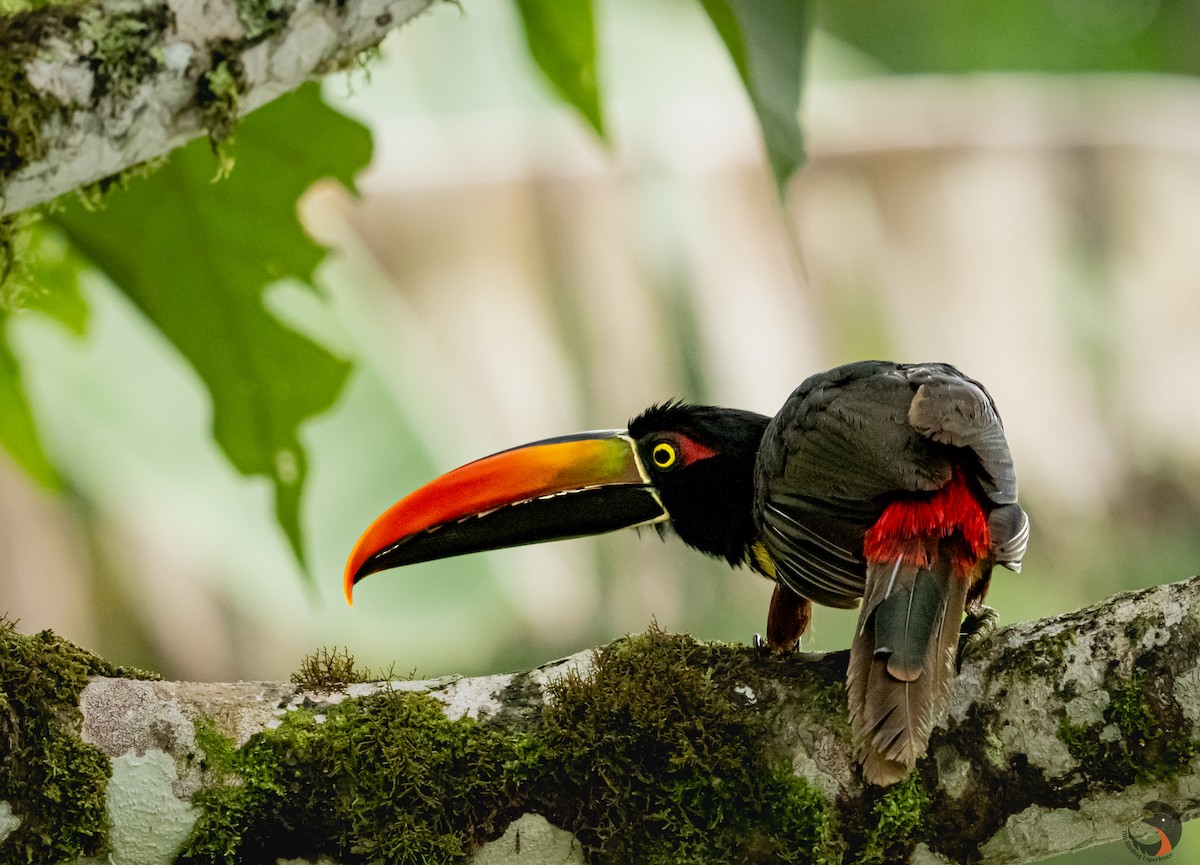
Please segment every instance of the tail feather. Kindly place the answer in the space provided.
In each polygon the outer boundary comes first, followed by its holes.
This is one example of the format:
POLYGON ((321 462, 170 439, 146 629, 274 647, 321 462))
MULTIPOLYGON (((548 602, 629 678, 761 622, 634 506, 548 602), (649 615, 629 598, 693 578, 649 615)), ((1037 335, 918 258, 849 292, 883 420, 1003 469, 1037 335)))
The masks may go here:
POLYGON ((968 581, 951 573, 951 557, 940 551, 930 556, 905 556, 895 560, 868 565, 864 597, 857 634, 851 648, 848 687, 853 740, 867 780, 884 786, 899 781, 925 752, 934 721, 945 700, 953 676, 955 652, 968 581))
POLYGON ((885 659, 888 673, 897 679, 908 682, 916 681, 923 673, 929 640, 928 636, 939 627, 946 610, 944 588, 930 571, 917 569, 911 586, 898 587, 878 605, 874 614, 875 632, 874 655, 885 659))

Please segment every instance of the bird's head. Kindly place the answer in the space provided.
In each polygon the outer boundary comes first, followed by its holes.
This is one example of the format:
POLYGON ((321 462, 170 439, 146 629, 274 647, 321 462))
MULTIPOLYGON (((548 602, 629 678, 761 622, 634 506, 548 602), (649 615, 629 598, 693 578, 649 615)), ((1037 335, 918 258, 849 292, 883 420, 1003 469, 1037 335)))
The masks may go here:
POLYGON ((461 554, 601 533, 627 527, 670 524, 684 542, 708 554, 740 563, 753 536, 754 459, 769 418, 752 412, 672 402, 651 407, 629 423, 628 429, 586 432, 539 441, 474 461, 437 478, 394 504, 371 524, 357 542, 345 566, 344 589, 349 602, 355 583, 376 571, 461 554))

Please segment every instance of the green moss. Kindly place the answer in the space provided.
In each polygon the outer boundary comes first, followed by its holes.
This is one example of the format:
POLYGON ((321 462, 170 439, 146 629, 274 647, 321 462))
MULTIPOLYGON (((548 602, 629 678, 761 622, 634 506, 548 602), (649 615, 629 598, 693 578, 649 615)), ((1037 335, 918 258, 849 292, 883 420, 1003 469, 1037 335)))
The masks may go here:
POLYGON ((66 20, 73 7, 50 6, 40 9, 0 16, 0 44, 5 48, 0 53, 0 181, 7 179, 28 164, 42 158, 48 151, 49 143, 43 136, 44 127, 50 119, 64 111, 65 106, 53 95, 36 90, 28 80, 26 64, 35 57, 39 47, 53 38, 67 38, 71 32, 66 20))
POLYGON ((380 43, 376 43, 365 48, 359 49, 356 53, 353 62, 345 69, 350 70, 360 70, 367 74, 368 81, 370 74, 370 66, 379 61, 382 57, 382 51, 380 43))
POLYGON ((313 74, 317 76, 325 76, 340 72, 365 71, 369 80, 369 67, 382 55, 380 44, 383 40, 381 35, 380 41, 365 47, 344 47, 337 50, 314 67, 313 74))
POLYGON ((825 679, 815 676, 811 682, 802 686, 797 692, 798 702, 810 712, 819 715, 827 728, 832 732, 841 734, 847 738, 851 735, 846 691, 844 678, 834 677, 825 679))
POLYGON ((746 759, 763 751, 757 741, 766 726, 762 715, 714 687, 704 656, 711 651, 686 637, 670 636, 652 628, 647 634, 622 640, 598 652, 588 673, 570 673, 549 687, 552 702, 544 712, 544 737, 559 769, 558 820, 574 831, 599 862, 701 863, 714 862, 836 862, 839 850, 825 799, 803 781, 761 759, 746 759))
POLYGON ((30 213, 18 213, 0 217, 0 310, 9 310, 20 306, 30 284, 28 271, 29 265, 29 255, 32 239, 30 228, 37 216, 30 213))
POLYGON ((1070 627, 1065 627, 1057 633, 1040 635, 1037 639, 1029 640, 1009 649, 993 661, 991 668, 991 675, 1007 674, 1029 679, 1059 674, 1066 663, 1066 654, 1075 644, 1074 630, 1070 627))
POLYGON ((30 636, 18 634, 12 622, 0 617, 0 739, 5 757, 0 769, 0 800, 8 801, 21 824, 3 843, 7 862, 57 862, 104 852, 107 834, 105 794, 111 770, 108 758, 97 748, 79 739, 78 697, 92 675, 116 676, 130 674, 47 631, 30 636))
POLYGON ((245 88, 244 71, 238 55, 239 47, 231 42, 212 49, 212 68, 198 80, 196 103, 201 112, 204 125, 208 132, 213 151, 218 158, 217 178, 227 177, 233 167, 233 159, 224 146, 230 141, 238 118, 240 98, 245 88))
POLYGON ((872 827, 868 833, 864 847, 855 860, 859 864, 907 861, 908 855, 919 839, 915 833, 921 825, 930 800, 915 772, 902 781, 888 788, 876 803, 872 812, 872 827))
MULTIPOLYGON (((33 3, 21 11, 0 17, 0 82, 0 184, 26 166, 45 157, 50 147, 43 130, 54 117, 65 117, 73 107, 52 94, 35 89, 28 79, 27 67, 48 44, 76 44, 85 54, 93 75, 90 99, 93 103, 109 94, 127 98, 141 80, 162 68, 161 35, 170 22, 166 4, 106 16, 96 9, 87 9, 78 3, 33 3)), ((28 225, 36 217, 32 211, 0 218, 0 306, 13 306, 20 302, 19 293, 27 285, 23 252, 29 241, 28 225)), ((95 189, 104 189, 116 182, 116 175, 85 187, 80 194, 95 199, 95 189)), ((121 179, 146 173, 146 164, 120 173, 121 179)))
POLYGON ((369 671, 357 668, 353 657, 347 649, 335 647, 331 649, 322 647, 303 659, 299 668, 291 676, 291 681, 301 687, 314 690, 335 690, 354 683, 363 683, 371 681, 372 677, 369 671))
POLYGON ((842 862, 842 844, 835 831, 831 817, 831 808, 824 795, 802 778, 789 771, 778 771, 771 782, 762 791, 768 813, 768 821, 774 830, 773 842, 775 861, 789 863, 813 862, 822 865, 842 862))
POLYGON ((237 14, 240 22, 244 27, 247 41, 252 43, 261 41, 281 32, 286 25, 288 18, 281 0, 237 0, 237 14))
POLYGON ((0 0, 0 13, 4 15, 40 9, 51 5, 68 6, 75 6, 75 0, 0 0))
MULTIPOLYGON (((568 674, 550 686, 551 699, 495 718, 447 720, 440 702, 428 695, 390 692, 325 708, 301 707, 285 713, 278 728, 259 733, 238 749, 208 722, 198 726, 197 741, 207 786, 192 799, 205 810, 178 860, 182 863, 217 863, 327 856, 344 863, 447 863, 459 861, 481 842, 498 836, 516 815, 533 811, 574 832, 592 862, 699 863, 724 862, 830 863, 840 861, 842 845, 833 826, 831 803, 786 765, 772 764, 762 755, 763 713, 714 685, 712 660, 736 655, 653 630, 599 651, 588 672, 568 674)), ((318 668, 328 664, 329 654, 312 659, 318 668)))
POLYGON ((1192 735, 1185 733, 1178 719, 1165 717, 1178 709, 1163 698, 1163 690, 1147 680, 1140 670, 1109 690, 1110 701, 1103 711, 1102 721, 1091 725, 1075 724, 1065 717, 1059 721, 1059 736, 1087 775, 1096 770, 1104 775, 1095 779, 1108 788, 1119 789, 1136 782, 1148 782, 1176 777, 1200 749, 1192 735), (1119 735, 1110 735, 1115 727, 1119 735))
MULTIPOLYGON (((28 79, 27 65, 51 44, 78 45, 93 73, 90 97, 91 103, 111 94, 127 98, 141 80, 162 68, 162 33, 170 23, 166 4, 106 16, 96 8, 88 9, 77 3, 38 4, 0 18, 0 112, 0 184, 26 166, 45 157, 50 143, 44 136, 45 127, 55 116, 65 117, 74 105, 62 103, 55 95, 35 89, 28 79)), ((21 292, 28 286, 24 252, 29 243, 28 225, 37 217, 33 210, 0 218, 0 307, 19 305, 21 292)), ((87 200, 96 201, 98 190, 107 189, 119 180, 148 173, 148 162, 82 188, 79 193, 87 200)))
POLYGON ((287 713, 277 729, 258 734, 237 750, 210 726, 201 725, 197 735, 211 784, 192 799, 205 810, 177 861, 185 863, 272 861, 276 858, 329 856, 341 862, 448 863, 459 860, 479 839, 497 834, 506 822, 518 785, 541 773, 543 754, 531 738, 485 722, 446 720, 440 702, 424 694, 388 693, 335 705, 322 712, 303 707, 287 713))
POLYGON ((88 9, 80 17, 78 26, 81 34, 93 44, 88 62, 94 74, 93 101, 109 95, 124 99, 131 96, 139 83, 161 70, 163 61, 163 33, 170 21, 168 8, 163 4, 136 11, 105 15, 100 9, 88 9))
MULTIPOLYGON (((169 155, 165 154, 144 161, 80 187, 74 192, 85 209, 92 211, 102 209, 104 196, 114 189, 121 190, 127 189, 131 182, 149 177, 163 167, 169 161, 169 155)), ((51 204, 51 208, 57 207, 57 201, 51 204)))
POLYGON ((127 98, 140 80, 162 68, 162 34, 170 22, 166 4, 106 16, 97 9, 88 9, 78 3, 48 5, 0 17, 0 44, 6 47, 0 54, 0 179, 4 179, 45 156, 50 146, 43 133, 47 123, 57 115, 64 116, 71 107, 50 93, 36 90, 28 79, 27 66, 46 46, 59 42, 77 45, 85 54, 94 77, 90 98, 93 102, 111 93, 127 98))
POLYGON ((1060 720, 1058 732, 1060 738, 1066 745, 1072 757, 1085 766, 1090 765, 1095 765, 1100 755, 1099 731, 1104 725, 1091 725, 1075 724, 1065 717, 1060 720))
POLYGON ((221 733, 212 718, 202 717, 195 722, 194 733, 196 743, 200 752, 198 756, 201 771, 209 773, 213 777, 225 778, 234 770, 234 758, 238 750, 233 741, 221 733))

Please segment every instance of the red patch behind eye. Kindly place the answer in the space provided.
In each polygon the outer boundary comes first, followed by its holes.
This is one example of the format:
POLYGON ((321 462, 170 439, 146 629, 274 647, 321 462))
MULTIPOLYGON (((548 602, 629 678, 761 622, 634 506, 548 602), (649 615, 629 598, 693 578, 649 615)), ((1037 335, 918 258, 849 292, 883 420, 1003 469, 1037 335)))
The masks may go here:
POLYGON ((674 437, 680 452, 681 458, 684 465, 689 465, 694 462, 716 456, 719 452, 682 435, 678 435, 674 437))

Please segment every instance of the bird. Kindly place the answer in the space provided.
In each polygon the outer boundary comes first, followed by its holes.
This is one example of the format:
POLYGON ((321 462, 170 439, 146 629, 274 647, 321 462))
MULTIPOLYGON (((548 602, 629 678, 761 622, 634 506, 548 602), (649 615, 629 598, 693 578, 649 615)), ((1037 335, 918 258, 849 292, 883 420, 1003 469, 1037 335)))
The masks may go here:
POLYGON ((625 429, 596 430, 537 441, 478 459, 437 478, 394 504, 369 525, 352 549, 343 574, 347 602, 359 580, 382 570, 466 553, 602 533, 629 527, 652 527, 701 552, 774 580, 762 651, 784 658, 796 649, 811 620, 813 603, 847 610, 862 604, 849 655, 846 687, 853 747, 866 781, 884 787, 903 779, 925 753, 934 721, 944 707, 960 658, 960 629, 967 614, 963 643, 984 637, 996 616, 984 603, 995 564, 1019 572, 1029 536, 1029 519, 1017 501, 1016 473, 999 412, 984 386, 947 363, 853 362, 809 376, 773 415, 674 400, 655 404, 630 420, 625 429))

